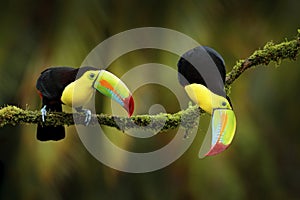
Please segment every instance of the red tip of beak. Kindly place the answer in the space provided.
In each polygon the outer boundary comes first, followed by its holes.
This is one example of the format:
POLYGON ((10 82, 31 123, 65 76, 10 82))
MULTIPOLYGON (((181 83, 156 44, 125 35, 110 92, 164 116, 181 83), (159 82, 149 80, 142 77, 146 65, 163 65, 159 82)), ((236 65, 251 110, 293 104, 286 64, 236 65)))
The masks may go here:
POLYGON ((210 151, 204 156, 209 156, 216 155, 222 152, 229 147, 229 145, 225 145, 221 143, 217 143, 217 144, 210 149, 210 151))
POLYGON ((124 106, 128 113, 129 117, 133 114, 134 110, 134 101, 132 96, 130 94, 130 96, 124 99, 124 106))

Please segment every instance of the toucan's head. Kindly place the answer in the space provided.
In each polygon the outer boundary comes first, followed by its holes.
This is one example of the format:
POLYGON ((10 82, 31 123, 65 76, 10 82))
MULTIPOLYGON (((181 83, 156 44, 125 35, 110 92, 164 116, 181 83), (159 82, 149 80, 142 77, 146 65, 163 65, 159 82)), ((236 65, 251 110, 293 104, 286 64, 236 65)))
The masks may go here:
POLYGON ((236 127, 236 118, 229 101, 225 97, 217 95, 212 92, 206 87, 200 84, 191 84, 186 86, 185 85, 185 90, 192 101, 196 103, 204 110, 208 113, 212 115, 211 126, 207 133, 205 138, 209 138, 210 139, 205 139, 199 153, 199 157, 202 158, 206 156, 216 155, 222 152, 229 147, 233 139, 235 133, 236 127))
POLYGON ((104 95, 109 97, 114 100, 118 103, 127 111, 129 116, 131 116, 134 110, 134 101, 131 93, 127 87, 118 77, 111 73, 107 71, 103 70, 88 70, 82 74, 80 78, 80 82, 92 87, 104 95))

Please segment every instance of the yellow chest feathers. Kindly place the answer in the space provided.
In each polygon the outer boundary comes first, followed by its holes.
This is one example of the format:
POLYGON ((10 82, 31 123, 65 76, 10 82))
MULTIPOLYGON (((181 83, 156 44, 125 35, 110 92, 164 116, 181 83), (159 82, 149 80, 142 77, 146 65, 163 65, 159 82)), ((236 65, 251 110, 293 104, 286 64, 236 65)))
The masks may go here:
POLYGON ((185 86, 185 90, 192 101, 199 105, 203 110, 212 115, 213 109, 222 108, 232 109, 229 103, 226 98, 223 97, 215 94, 203 85, 199 84, 192 84, 185 86))
POLYGON ((81 79, 79 79, 69 84, 64 90, 61 97, 61 101, 66 105, 72 107, 79 107, 83 106, 89 102, 92 97, 94 93, 94 90, 91 84, 87 83, 81 79))

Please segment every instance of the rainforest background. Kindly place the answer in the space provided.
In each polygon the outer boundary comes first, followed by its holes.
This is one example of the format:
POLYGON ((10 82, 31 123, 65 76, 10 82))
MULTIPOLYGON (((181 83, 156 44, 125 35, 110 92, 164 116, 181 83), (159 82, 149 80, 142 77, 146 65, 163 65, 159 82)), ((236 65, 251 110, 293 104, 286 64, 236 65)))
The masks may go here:
MULTIPOLYGON (((197 155, 205 133, 201 125, 195 140, 186 153, 168 167, 153 172, 138 174, 119 172, 104 165, 91 156, 82 144, 73 126, 68 128, 65 141, 42 143, 35 139, 36 125, 7 126, 0 129, 0 199, 147 199, 296 199, 300 197, 299 185, 300 173, 300 138, 299 129, 300 97, 299 93, 300 77, 299 61, 283 61, 278 68, 273 62, 268 68, 259 66, 246 72, 232 84, 230 97, 237 117, 237 132, 231 147, 220 155, 200 160, 197 155)), ((201 44, 213 47, 223 56, 229 71, 236 61, 247 57, 255 50, 261 48, 269 41, 279 42, 296 37, 300 16, 300 2, 296 0, 266 0, 262 1, 214 0, 167 0, 163 1, 153 0, 129 0, 125 1, 109 0, 67 1, 49 0, 12 0, 1 3, 0 16, 0 106, 10 104, 33 110, 40 109, 40 100, 35 88, 35 82, 41 71, 50 66, 68 66, 79 67, 86 56, 94 47, 109 37, 126 30, 141 27, 162 27, 176 30, 193 38, 201 44)), ((150 49, 126 54, 109 66, 108 70, 119 76, 137 65, 152 62, 163 63, 175 69, 178 58, 165 52, 150 49)), ((168 89, 157 85, 148 85, 140 88, 134 95, 137 103, 136 114, 146 114, 152 104, 162 104, 167 112, 172 113, 179 111, 178 103, 168 89)), ((124 146, 134 146, 135 151, 145 151, 163 146, 174 136, 175 131, 159 134, 150 140, 135 140, 119 131, 107 128, 111 140, 124 146)), ((110 102, 105 98, 97 104, 103 112, 110 113, 110 102)), ((152 74, 162 78, 178 78, 154 73, 152 74)))

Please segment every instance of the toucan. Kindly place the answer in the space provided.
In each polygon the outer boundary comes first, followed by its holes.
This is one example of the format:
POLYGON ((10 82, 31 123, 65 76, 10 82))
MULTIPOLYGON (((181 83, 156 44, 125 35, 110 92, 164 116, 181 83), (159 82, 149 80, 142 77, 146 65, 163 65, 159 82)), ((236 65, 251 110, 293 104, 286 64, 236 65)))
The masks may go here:
MULTIPOLYGON (((90 101, 96 90, 104 95, 109 97, 117 102, 127 111, 129 116, 131 116, 134 110, 134 101, 131 93, 125 84, 120 79, 110 72, 93 67, 87 66, 76 68, 63 66, 59 67, 51 67, 44 70, 37 79, 36 87, 42 100, 42 107, 41 111, 43 123, 48 111, 62 112, 62 104, 66 105, 73 108, 79 112, 84 112, 86 116, 85 123, 87 126, 91 119, 91 111, 83 107, 90 101)), ((65 138, 65 130, 63 126, 45 126, 42 124, 38 124, 36 138, 41 141, 47 141, 52 140, 56 141, 65 138)))
POLYGON ((180 83, 184 88, 190 99, 206 112, 212 116, 210 126, 206 135, 199 153, 199 157, 202 158, 208 156, 216 155, 228 148, 232 141, 236 130, 236 119, 230 99, 226 94, 224 85, 226 76, 225 62, 221 55, 215 50, 207 46, 198 46, 188 51, 181 56, 177 64, 178 70, 178 78, 180 83))

